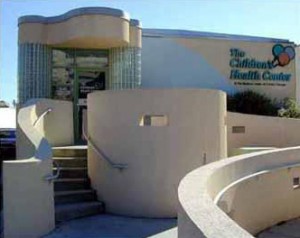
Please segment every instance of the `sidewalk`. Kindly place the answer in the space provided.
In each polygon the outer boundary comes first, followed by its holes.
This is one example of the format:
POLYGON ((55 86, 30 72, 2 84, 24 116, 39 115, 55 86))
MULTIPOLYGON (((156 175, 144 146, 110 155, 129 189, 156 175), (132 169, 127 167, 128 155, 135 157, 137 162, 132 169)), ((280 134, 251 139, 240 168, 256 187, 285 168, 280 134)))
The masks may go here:
POLYGON ((101 238, 140 238, 144 237, 159 238, 177 238, 177 219, 159 219, 137 218, 124 217, 105 214, 100 215, 74 220, 58 225, 56 229, 52 232, 43 238, 101 238))

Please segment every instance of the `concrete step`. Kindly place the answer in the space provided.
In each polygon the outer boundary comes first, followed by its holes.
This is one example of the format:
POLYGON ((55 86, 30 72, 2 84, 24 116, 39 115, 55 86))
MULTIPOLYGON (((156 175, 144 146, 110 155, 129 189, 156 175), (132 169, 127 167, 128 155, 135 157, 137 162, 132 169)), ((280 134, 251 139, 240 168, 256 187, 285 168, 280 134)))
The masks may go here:
POLYGON ((52 149, 53 153, 53 157, 87 157, 87 146, 65 146, 63 147, 53 147, 52 149))
POLYGON ((63 179, 58 179, 54 181, 54 190, 57 191, 63 191, 80 190, 85 190, 90 188, 90 180, 87 178, 61 178, 63 179))
POLYGON ((61 167, 87 167, 87 158, 85 157, 53 157, 53 160, 61 167))
MULTIPOLYGON (((87 167, 62 167, 61 169, 60 167, 60 172, 59 179, 64 178, 88 178, 87 167)), ((53 168, 53 172, 56 173, 57 169, 58 168, 53 168)))
POLYGON ((81 203, 68 204, 60 205, 56 205, 55 208, 55 216, 56 222, 61 222, 68 221, 73 219, 78 218, 89 216, 99 214, 104 212, 104 204, 101 202, 85 202, 81 203))
POLYGON ((96 193, 94 190, 90 189, 86 190, 82 190, 66 191, 59 191, 55 192, 55 204, 65 204, 83 202, 96 201, 97 199, 96 193))

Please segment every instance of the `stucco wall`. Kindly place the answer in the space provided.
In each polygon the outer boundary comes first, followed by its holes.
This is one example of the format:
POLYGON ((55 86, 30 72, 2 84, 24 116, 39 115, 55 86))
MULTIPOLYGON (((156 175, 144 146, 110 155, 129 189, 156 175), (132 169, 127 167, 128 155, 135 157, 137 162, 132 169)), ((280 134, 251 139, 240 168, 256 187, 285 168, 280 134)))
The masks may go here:
POLYGON ((37 128, 33 126, 34 122, 37 117, 36 112, 36 100, 31 100, 23 108, 19 110, 18 117, 19 130, 22 130, 23 138, 26 138, 26 143, 22 144, 27 148, 23 148, 25 159, 13 161, 3 161, 3 206, 4 238, 12 238, 27 237, 38 238, 54 229, 55 224, 54 217, 54 200, 53 183, 45 180, 45 176, 52 175, 52 153, 51 146, 37 128))
POLYGON ((88 95, 88 134, 95 145, 99 147, 106 156, 116 163, 126 163, 128 168, 121 170, 111 168, 89 145, 88 158, 88 170, 92 185, 97 191, 99 199, 105 202, 107 211, 124 215, 150 217, 176 217, 178 202, 176 192, 179 181, 187 172, 204 164, 226 157, 226 127, 225 123, 226 109, 225 101, 227 96, 219 91, 189 89, 191 90, 131 90, 95 92, 88 95), (139 126, 143 115, 166 115, 169 121, 166 126, 139 126))
POLYGON ((251 154, 238 156, 210 164, 199 168, 191 172, 181 181, 178 191, 179 199, 181 206, 179 210, 178 231, 179 237, 211 237, 230 238, 234 237, 249 238, 264 229, 279 222, 296 217, 300 216, 300 210, 297 209, 299 197, 299 190, 293 188, 293 179, 300 176, 299 165, 300 147, 290 147, 292 148, 279 149, 266 152, 259 152, 251 154), (215 204, 218 203, 220 207, 215 204))
POLYGON ((50 108, 53 110, 47 114, 41 124, 42 126, 42 132, 44 136, 47 140, 52 146, 57 146, 74 145, 74 138, 73 115, 73 103, 68 101, 61 101, 55 100, 43 99, 38 101, 36 105, 36 109, 37 115, 41 115, 46 109, 50 108))
MULTIPOLYGON (((147 36, 147 30, 142 39, 143 44, 142 53, 142 88, 176 88, 181 87, 186 88, 190 87, 197 88, 205 88, 222 90, 228 93, 232 93, 248 89, 265 94, 269 97, 273 98, 282 99, 286 97, 296 98, 296 60, 291 60, 289 64, 283 67, 278 66, 269 70, 272 73, 282 73, 291 75, 290 81, 258 80, 236 80, 230 79, 231 70, 237 69, 241 72, 256 71, 262 75, 267 69, 245 68, 230 68, 230 60, 234 58, 231 54, 230 49, 238 49, 245 52, 245 56, 240 58, 241 61, 246 58, 264 62, 273 60, 272 48, 277 42, 260 42, 257 40, 244 40, 230 39, 230 35, 227 39, 216 39, 200 37, 190 37, 162 36, 164 37, 147 36)), ((282 43, 285 46, 290 46, 294 47, 293 43, 288 44, 282 43)))
POLYGON ((287 147, 300 145, 300 134, 298 133, 300 130, 300 119, 292 119, 276 117, 261 116, 228 112, 227 115, 228 137, 228 148, 229 154, 236 148, 247 146, 268 147, 287 147), (233 133, 233 127, 244 127, 245 133, 233 133))
POLYGON ((50 24, 36 23, 25 23, 20 25, 19 30, 19 42, 22 43, 41 43, 51 45, 58 45, 67 47, 93 48, 93 46, 99 48, 107 48, 111 47, 124 46, 129 43, 129 24, 128 20, 115 17, 96 15, 89 16, 79 16, 69 19, 64 22, 50 24), (102 27, 94 27, 100 24, 102 27))
MULTIPOLYGON (((300 46, 298 45, 299 46, 295 47, 296 54, 295 63, 296 82, 299 82, 300 80, 300 46)), ((296 83, 296 99, 299 104, 300 102, 300 88, 299 83, 296 83)))
POLYGON ((293 186, 293 179, 300 177, 300 169, 299 164, 294 166, 286 167, 279 169, 264 171, 245 178, 230 185, 221 192, 215 202, 230 217, 242 227, 252 234, 256 234, 265 229, 274 225, 279 222, 288 220, 299 217, 300 213, 299 201, 300 197, 300 191, 299 186, 293 186))
POLYGON ((51 174, 52 170, 52 160, 41 161, 36 159, 26 159, 28 160, 8 161, 3 162, 3 206, 4 236, 6 238, 14 238, 25 237, 38 238, 48 233, 55 227, 54 214, 54 206, 53 183, 50 183, 44 180, 44 176, 51 174))

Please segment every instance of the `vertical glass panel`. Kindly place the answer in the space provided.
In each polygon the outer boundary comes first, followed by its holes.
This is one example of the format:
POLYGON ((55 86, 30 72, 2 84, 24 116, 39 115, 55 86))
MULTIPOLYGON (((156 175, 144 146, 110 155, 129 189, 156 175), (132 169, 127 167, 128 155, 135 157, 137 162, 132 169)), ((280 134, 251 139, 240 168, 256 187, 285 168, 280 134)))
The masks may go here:
POLYGON ((123 47, 119 48, 114 48, 110 49, 109 55, 110 59, 109 74, 110 79, 109 80, 109 89, 120 89, 137 88, 140 86, 141 76, 141 56, 139 48, 129 47, 123 47))
POLYGON ((55 66, 70 66, 74 65, 74 53, 72 51, 66 50, 57 49, 53 49, 52 52, 52 65, 55 66))
POLYGON ((77 52, 76 50, 76 61, 77 67, 95 67, 100 68, 109 66, 108 65, 108 55, 107 51, 82 51, 78 50, 77 52))
POLYGON ((21 104, 32 98, 46 98, 50 97, 50 66, 51 50, 46 46, 41 44, 29 43, 19 44, 19 54, 18 69, 19 78, 18 89, 19 93, 18 95, 18 99, 21 104))

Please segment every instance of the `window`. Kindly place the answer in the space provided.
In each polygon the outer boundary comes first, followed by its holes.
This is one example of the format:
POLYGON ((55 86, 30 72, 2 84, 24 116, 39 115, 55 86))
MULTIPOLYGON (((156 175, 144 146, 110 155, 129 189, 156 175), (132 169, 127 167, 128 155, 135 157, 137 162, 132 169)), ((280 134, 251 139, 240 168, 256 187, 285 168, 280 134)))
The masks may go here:
POLYGON ((168 117, 165 115, 144 115, 141 119, 139 125, 142 126, 151 126, 158 127, 167 126, 168 124, 168 117))
POLYGON ((300 181, 299 177, 294 177, 293 180, 293 189, 298 189, 300 186, 300 181))
POLYGON ((245 133, 245 126, 233 126, 232 129, 232 133, 245 133))
POLYGON ((74 98, 76 84, 75 86, 74 82, 78 68, 87 68, 95 70, 98 69, 102 69, 108 66, 108 50, 91 50, 69 49, 52 49, 52 69, 51 73, 52 81, 52 98, 59 100, 63 100, 72 101, 74 98))

